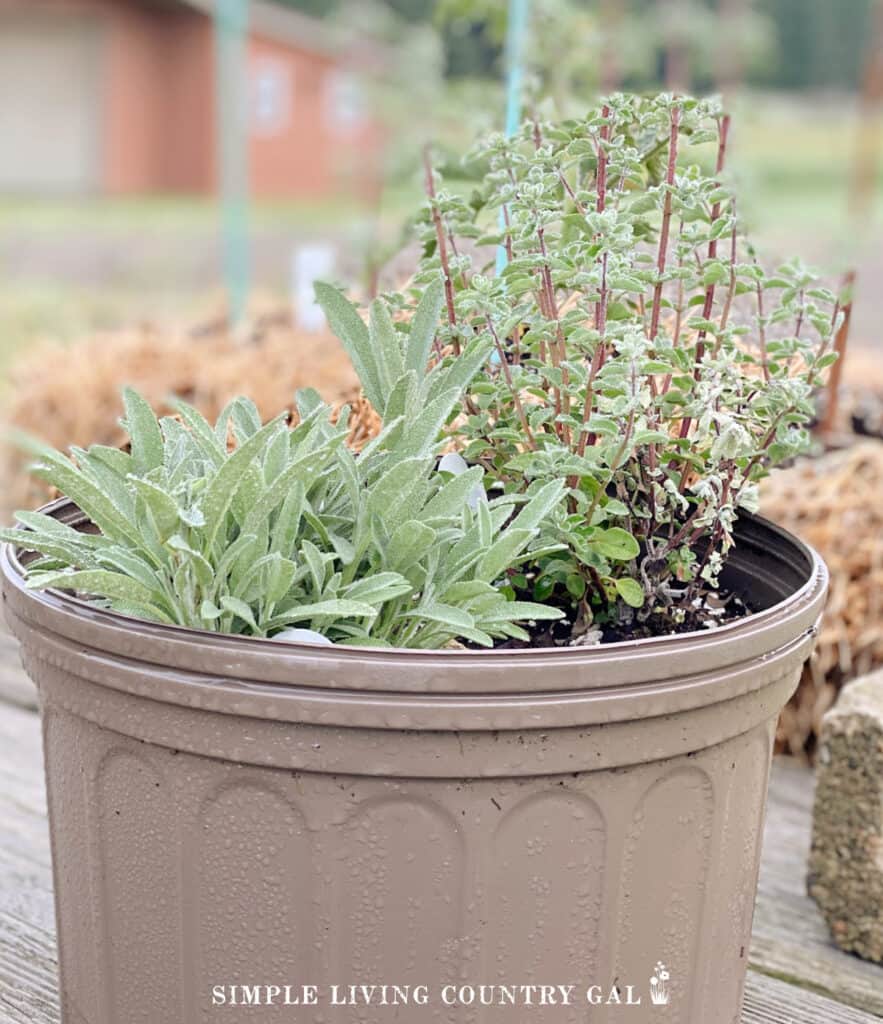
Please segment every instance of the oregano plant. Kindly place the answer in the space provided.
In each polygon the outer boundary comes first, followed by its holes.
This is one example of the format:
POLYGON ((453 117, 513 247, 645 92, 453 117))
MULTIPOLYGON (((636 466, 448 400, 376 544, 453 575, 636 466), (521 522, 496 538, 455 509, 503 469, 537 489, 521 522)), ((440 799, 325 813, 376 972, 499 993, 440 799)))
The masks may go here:
POLYGON ((758 480, 773 467, 807 448, 815 387, 835 356, 831 350, 840 315, 838 299, 797 259, 770 271, 761 265, 743 230, 726 167, 731 121, 715 101, 663 94, 655 98, 613 95, 583 118, 556 123, 530 118, 514 137, 486 136, 465 161, 479 179, 469 198, 448 190, 426 160, 426 206, 418 222, 424 257, 412 291, 390 299, 406 311, 421 287, 443 275, 446 321, 436 344, 456 362, 481 341, 493 351, 484 373, 473 377, 452 434, 466 462, 482 467, 492 494, 531 494, 554 480, 566 484, 566 493, 544 529, 545 541, 561 546, 510 572, 509 591, 568 610, 569 642, 596 635, 598 625, 635 635, 711 624, 707 600, 717 587, 740 509, 756 509, 758 480))

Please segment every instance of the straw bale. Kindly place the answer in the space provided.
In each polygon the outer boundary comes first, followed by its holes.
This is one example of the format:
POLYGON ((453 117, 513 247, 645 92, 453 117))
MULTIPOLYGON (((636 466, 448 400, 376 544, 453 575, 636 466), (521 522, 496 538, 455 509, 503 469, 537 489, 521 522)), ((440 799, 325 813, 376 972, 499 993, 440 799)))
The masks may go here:
POLYGON ((844 683, 883 665, 883 442, 865 439, 848 448, 801 461, 772 475, 762 486, 762 512, 815 546, 825 560, 831 575, 831 585, 815 654, 804 672, 798 691, 780 719, 777 736, 779 748, 797 753, 812 748, 823 718, 844 683))

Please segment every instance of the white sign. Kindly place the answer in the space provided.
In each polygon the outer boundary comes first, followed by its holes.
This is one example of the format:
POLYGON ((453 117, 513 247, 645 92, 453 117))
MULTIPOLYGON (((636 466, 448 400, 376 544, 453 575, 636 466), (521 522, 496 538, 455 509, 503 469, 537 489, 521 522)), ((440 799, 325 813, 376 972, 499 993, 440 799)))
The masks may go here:
POLYGON ((334 247, 329 243, 316 242, 301 245, 295 248, 292 257, 292 302, 296 327, 314 334, 325 327, 324 312, 315 300, 314 287, 316 280, 326 280, 333 276, 335 261, 334 247))

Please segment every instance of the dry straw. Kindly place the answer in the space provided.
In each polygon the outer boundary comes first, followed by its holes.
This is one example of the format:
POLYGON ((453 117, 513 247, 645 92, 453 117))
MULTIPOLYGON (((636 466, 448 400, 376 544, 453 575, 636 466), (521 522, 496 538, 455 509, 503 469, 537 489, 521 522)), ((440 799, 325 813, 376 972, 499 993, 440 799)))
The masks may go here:
POLYGON ((831 575, 831 586, 816 653, 805 669, 799 689, 780 719, 777 739, 781 747, 796 753, 811 747, 820 729, 821 717, 833 703, 840 688, 847 681, 883 664, 883 442, 868 439, 842 451, 835 451, 815 459, 807 459, 772 476, 763 486, 762 505, 764 513, 814 546, 826 561, 831 575))
MULTIPOLYGON (((358 395, 358 379, 337 340, 327 333, 305 334, 293 330, 288 315, 261 316, 241 337, 234 337, 220 325, 209 324, 189 331, 161 331, 150 327, 96 335, 70 346, 46 345, 35 348, 12 367, 3 418, 7 424, 35 435, 58 448, 96 443, 121 444, 125 435, 117 423, 122 412, 121 389, 126 383, 136 388, 157 408, 167 413, 166 399, 173 394, 185 399, 210 418, 216 417, 231 398, 246 393, 254 400, 265 420, 292 406, 296 388, 315 387, 329 403, 352 402, 354 409, 352 442, 357 449, 374 427, 374 413, 358 395)), ((15 507, 31 507, 45 500, 46 492, 24 472, 24 456, 5 445, 1 467, 5 517, 15 507)))

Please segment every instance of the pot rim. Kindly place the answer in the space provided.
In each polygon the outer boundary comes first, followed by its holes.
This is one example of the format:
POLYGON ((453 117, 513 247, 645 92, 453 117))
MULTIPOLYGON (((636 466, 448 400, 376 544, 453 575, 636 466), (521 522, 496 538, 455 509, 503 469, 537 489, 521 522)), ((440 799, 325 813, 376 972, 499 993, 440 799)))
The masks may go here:
MULTIPOLYGON (((426 650, 314 644, 268 640, 155 623, 93 606, 89 601, 53 590, 37 591, 25 589, 22 563, 14 546, 5 544, 0 555, 5 599, 11 614, 22 626, 80 646, 140 662, 221 680, 248 680, 261 684, 344 690, 373 690, 390 693, 562 693, 562 674, 557 670, 544 679, 542 669, 568 670, 569 690, 590 691, 663 682, 734 668, 792 648, 814 629, 821 612, 828 578, 824 563, 812 548, 762 517, 742 516, 739 521, 750 549, 752 533, 756 560, 773 562, 766 574, 781 594, 787 590, 780 578, 786 568, 805 581, 771 606, 710 630, 615 642, 589 647, 470 650, 426 650)), ((40 509, 46 513, 71 515, 75 507, 64 497, 40 509)), ((739 563, 743 547, 738 542, 729 559, 739 563)), ((744 573, 754 580, 759 571, 750 564, 744 573)))

